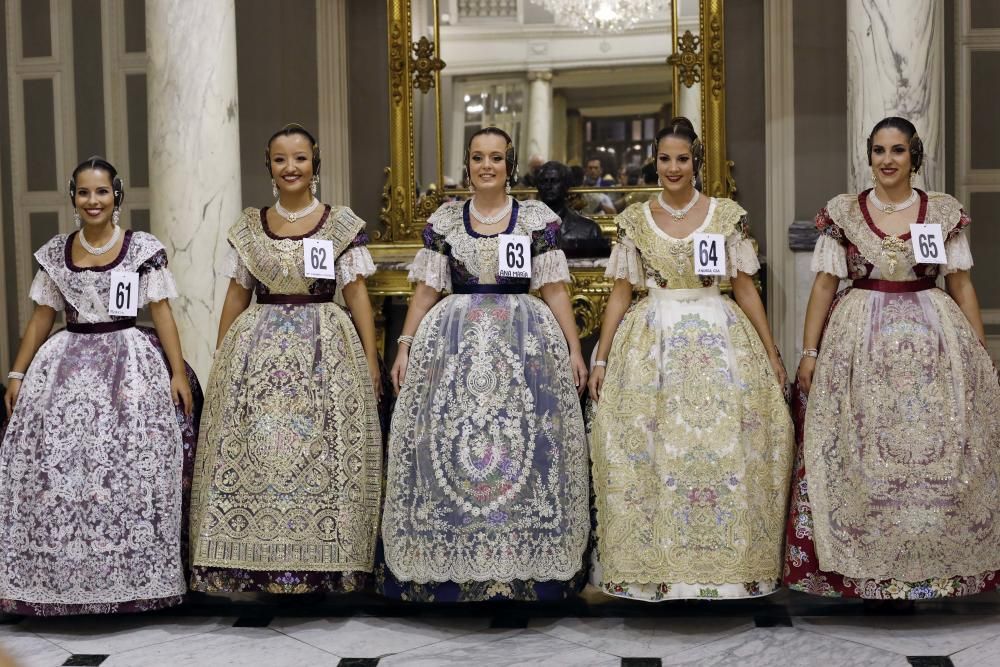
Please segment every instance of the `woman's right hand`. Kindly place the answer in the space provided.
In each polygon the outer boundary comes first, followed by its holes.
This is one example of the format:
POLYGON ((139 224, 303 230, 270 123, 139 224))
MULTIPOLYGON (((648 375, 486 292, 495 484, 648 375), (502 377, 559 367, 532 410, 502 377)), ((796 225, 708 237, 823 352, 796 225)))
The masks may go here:
POLYGON ((809 393, 816 364, 816 358, 809 356, 803 356, 800 361, 797 372, 797 379, 800 390, 807 394, 809 393))
POLYGON ((402 385, 405 380, 406 370, 408 362, 408 357, 409 347, 405 344, 399 344, 397 351, 397 355, 390 372, 390 376, 393 386, 395 394, 398 396, 402 385))
POLYGON ((606 368, 603 366, 594 366, 591 371, 588 386, 591 399, 596 402, 600 400, 600 395, 605 376, 606 368))
POLYGON ((9 379, 4 398, 4 404, 5 404, 8 416, 12 415, 14 405, 18 397, 21 387, 22 381, 17 379, 9 379))

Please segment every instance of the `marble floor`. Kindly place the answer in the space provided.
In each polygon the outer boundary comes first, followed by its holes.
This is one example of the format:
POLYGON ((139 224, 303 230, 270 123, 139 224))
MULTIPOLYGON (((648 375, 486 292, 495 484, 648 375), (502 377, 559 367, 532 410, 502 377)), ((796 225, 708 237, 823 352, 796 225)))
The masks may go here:
POLYGON ((600 596, 561 605, 530 604, 429 606, 388 604, 373 598, 317 600, 247 597, 233 600, 200 596, 180 610, 135 616, 32 619, 0 616, 0 649, 16 667, 53 667, 61 665, 99 665, 106 667, 266 666, 271 667, 475 666, 542 665, 547 667, 762 666, 1000 666, 1000 594, 986 594, 960 600, 920 603, 910 612, 866 608, 857 601, 826 600, 786 591, 755 601, 679 602, 658 605, 601 601, 600 596))

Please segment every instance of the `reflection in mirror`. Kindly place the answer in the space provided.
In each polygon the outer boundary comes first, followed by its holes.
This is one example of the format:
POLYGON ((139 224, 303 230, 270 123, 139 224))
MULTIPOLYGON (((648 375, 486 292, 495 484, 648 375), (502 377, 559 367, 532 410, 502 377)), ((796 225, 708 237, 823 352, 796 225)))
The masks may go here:
MULTIPOLYGON (((681 86, 680 100, 673 100, 672 67, 666 63, 671 53, 672 9, 668 0, 615 0, 603 3, 624 12, 646 10, 631 26, 612 33, 597 26, 585 31, 571 25, 551 7, 582 5, 579 0, 413 0, 414 41, 425 35, 433 40, 435 8, 439 25, 439 55, 445 63, 437 94, 419 95, 414 99, 414 142, 417 184, 422 191, 444 185, 446 196, 466 196, 462 159, 469 136, 484 125, 496 125, 506 130, 516 142, 520 167, 518 197, 537 196, 534 171, 550 160, 567 166, 577 190, 570 197, 569 206, 580 215, 597 220, 609 231, 610 216, 650 192, 629 192, 644 185, 642 167, 652 156, 651 140, 672 115, 684 114, 698 121, 701 91, 681 86), (441 137, 440 162, 436 148, 441 137)), ((677 4, 679 32, 698 33, 698 0, 686 0, 677 4)))

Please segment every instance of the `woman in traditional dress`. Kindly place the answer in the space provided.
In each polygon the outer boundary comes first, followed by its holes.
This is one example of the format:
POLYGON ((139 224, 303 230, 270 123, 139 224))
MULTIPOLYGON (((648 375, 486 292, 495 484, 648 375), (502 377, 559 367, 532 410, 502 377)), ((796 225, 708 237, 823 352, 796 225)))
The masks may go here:
POLYGON ((966 230, 971 220, 952 196, 914 189, 910 182, 923 162, 923 147, 913 124, 903 118, 889 117, 876 124, 867 142, 874 187, 858 194, 843 194, 831 200, 815 219, 819 233, 811 267, 817 273, 808 305, 799 370, 797 418, 800 438, 788 531, 785 577, 788 587, 820 595, 883 599, 920 599, 972 594, 996 587, 1000 558, 1000 388, 985 343, 984 328, 969 271, 973 263, 966 230), (841 279, 852 279, 852 287, 836 295, 841 279), (935 288, 937 276, 943 275, 948 291, 935 288))
POLYGON ((205 592, 328 593, 350 592, 362 586, 373 567, 381 490, 382 448, 375 394, 380 386, 373 315, 364 279, 375 272, 362 220, 346 207, 323 205, 314 197, 320 165, 319 149, 309 131, 291 124, 273 134, 264 153, 276 202, 273 207, 246 209, 227 234, 231 246, 223 272, 231 278, 219 325, 218 346, 210 379, 195 475, 192 518, 193 565, 192 589, 205 592), (341 293, 351 315, 333 301, 341 293))
POLYGON ((193 461, 200 391, 193 373, 183 360, 179 338, 167 299, 178 296, 162 244, 149 233, 121 230, 118 223, 125 188, 113 165, 95 156, 77 166, 68 185, 78 231, 55 236, 34 254, 40 267, 29 292, 36 304, 9 376, 5 405, 12 412, 0 451, 0 611, 29 615, 83 614, 146 611, 178 604, 186 590, 185 557, 186 481, 193 461), (137 309, 148 306, 156 331, 136 327, 137 309), (48 338, 58 311, 65 311, 67 329, 48 338))
POLYGON ((612 252, 606 276, 615 280, 606 310, 590 384, 591 396, 597 403, 591 431, 591 452, 597 513, 597 545, 591 581, 608 595, 650 601, 684 598, 738 598, 770 594, 780 583, 782 537, 792 453, 792 426, 783 394, 785 374, 752 276, 760 269, 744 209, 728 199, 701 196, 694 184, 704 151, 689 120, 677 117, 657 135, 654 149, 662 192, 654 200, 632 205, 616 218, 619 240, 612 252), (719 280, 728 276, 736 302, 719 293, 719 280), (629 310, 634 288, 647 289, 649 295, 629 310))
POLYGON ((474 194, 469 201, 444 204, 430 217, 409 276, 416 284, 391 374, 398 398, 390 432, 386 501, 382 532, 388 572, 381 572, 381 588, 387 596, 408 600, 451 601, 561 599, 579 590, 588 530, 588 471, 584 427, 578 395, 585 385, 586 371, 566 286, 570 276, 564 253, 556 247, 559 218, 540 201, 516 201, 504 190, 516 181, 516 152, 508 134, 490 126, 474 133, 466 150, 466 170, 474 194), (539 290, 542 301, 528 294, 530 288, 539 290))

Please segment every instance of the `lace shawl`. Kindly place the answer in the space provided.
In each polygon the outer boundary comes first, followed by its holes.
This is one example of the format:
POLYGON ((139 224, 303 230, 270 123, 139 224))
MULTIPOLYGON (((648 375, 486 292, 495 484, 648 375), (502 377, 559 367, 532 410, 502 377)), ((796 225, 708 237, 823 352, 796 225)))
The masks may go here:
POLYGON ((71 307, 76 321, 90 323, 112 321, 107 311, 112 271, 135 271, 139 273, 139 297, 137 302, 140 309, 149 303, 177 296, 176 285, 167 265, 165 248, 152 234, 129 230, 125 242, 127 246, 117 263, 111 266, 73 270, 67 265, 66 246, 69 236, 64 234, 57 235, 41 247, 34 255, 45 278, 36 275, 31 288, 31 298, 42 305, 71 307))

